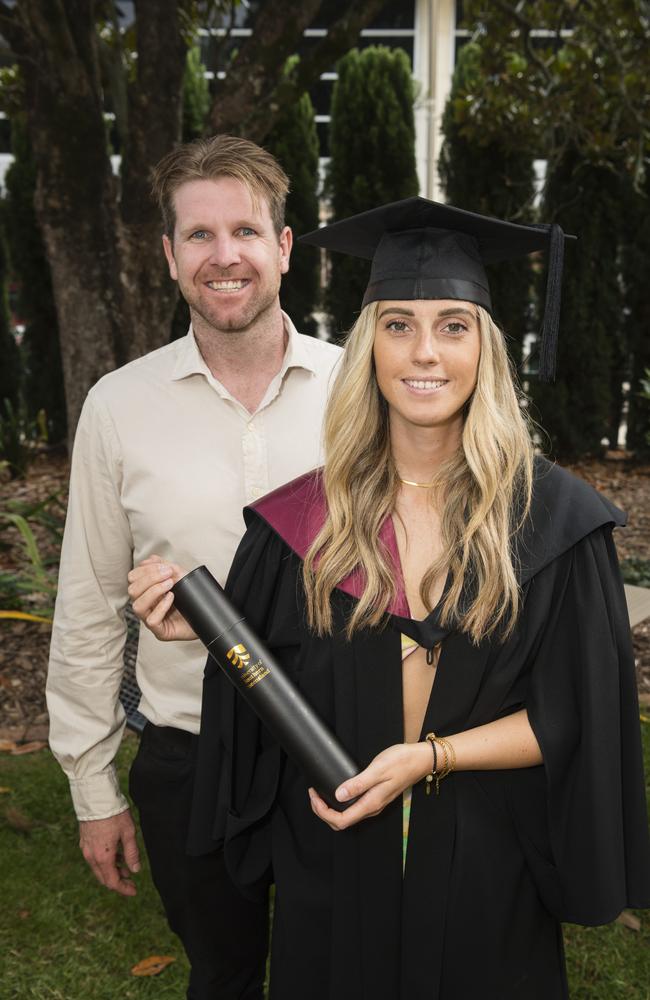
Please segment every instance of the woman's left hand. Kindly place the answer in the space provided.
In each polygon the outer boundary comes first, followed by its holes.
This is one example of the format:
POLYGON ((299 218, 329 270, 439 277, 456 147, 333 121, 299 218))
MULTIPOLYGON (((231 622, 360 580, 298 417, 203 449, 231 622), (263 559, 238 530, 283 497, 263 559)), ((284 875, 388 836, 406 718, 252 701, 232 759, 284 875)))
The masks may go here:
POLYGON ((313 788, 309 789, 312 811, 335 831, 346 829, 364 819, 377 815, 392 801, 431 770, 432 762, 432 752, 428 742, 410 744, 397 744, 381 752, 364 771, 343 783, 337 790, 336 797, 342 802, 359 797, 356 801, 343 812, 339 812, 329 807, 313 788))

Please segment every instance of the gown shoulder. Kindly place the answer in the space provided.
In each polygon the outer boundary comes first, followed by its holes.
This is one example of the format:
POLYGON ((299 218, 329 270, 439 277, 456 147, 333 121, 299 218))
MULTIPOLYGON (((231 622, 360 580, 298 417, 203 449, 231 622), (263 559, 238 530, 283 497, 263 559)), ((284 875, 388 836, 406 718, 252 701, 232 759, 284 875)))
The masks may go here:
POLYGON ((304 558, 311 544, 323 525, 327 510, 321 469, 315 469, 276 489, 245 509, 244 518, 248 529, 257 521, 262 521, 280 537, 300 558, 304 558))
POLYGON ((530 510, 515 540, 515 559, 521 583, 525 583, 555 559, 561 556, 583 539, 600 528, 625 526, 627 516, 607 498, 582 479, 537 455, 534 465, 533 487, 530 510))

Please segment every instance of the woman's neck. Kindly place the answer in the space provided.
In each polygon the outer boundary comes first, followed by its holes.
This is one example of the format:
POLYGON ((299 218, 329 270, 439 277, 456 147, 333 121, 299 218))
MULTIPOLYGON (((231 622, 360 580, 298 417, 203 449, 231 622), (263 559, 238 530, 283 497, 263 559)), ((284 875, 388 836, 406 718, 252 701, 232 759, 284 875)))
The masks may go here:
POLYGON ((411 424, 407 424, 391 416, 390 423, 391 449, 399 477, 403 481, 425 485, 432 482, 441 465, 454 455, 461 446, 462 426, 458 423, 433 427, 422 427, 411 424))

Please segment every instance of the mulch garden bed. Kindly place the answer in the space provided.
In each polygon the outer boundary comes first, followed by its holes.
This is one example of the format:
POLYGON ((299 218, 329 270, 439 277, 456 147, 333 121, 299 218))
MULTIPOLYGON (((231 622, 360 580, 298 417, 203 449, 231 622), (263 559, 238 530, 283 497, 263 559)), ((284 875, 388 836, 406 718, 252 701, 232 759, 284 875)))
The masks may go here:
MULTIPOLYGON (((0 622, 0 738, 17 741, 46 739, 48 719, 44 697, 44 689, 50 634, 49 625, 6 620, 0 622)), ((628 528, 614 534, 621 559, 632 557, 650 560, 650 465, 635 464, 613 457, 609 459, 579 462, 572 470, 605 494, 628 513, 628 528)), ((25 480, 10 482, 6 476, 0 480, 0 513, 10 499, 31 502, 59 494, 64 500, 69 468, 67 458, 62 454, 50 452, 36 455, 25 480)), ((650 705, 650 619, 645 620, 633 632, 640 695, 645 705, 650 705)), ((23 547, 18 532, 11 526, 3 526, 0 553, 0 571, 12 571, 23 563, 23 547)), ((37 527, 35 531, 43 555, 55 555, 51 538, 47 532, 37 527)))

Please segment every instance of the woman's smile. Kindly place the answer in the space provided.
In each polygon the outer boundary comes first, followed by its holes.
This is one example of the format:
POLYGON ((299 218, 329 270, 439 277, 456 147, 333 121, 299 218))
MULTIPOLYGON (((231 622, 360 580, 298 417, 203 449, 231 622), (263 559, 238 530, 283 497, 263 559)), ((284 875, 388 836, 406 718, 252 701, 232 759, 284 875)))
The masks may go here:
POLYGON ((420 378, 406 378, 401 380, 406 387, 417 395, 424 395, 439 391, 447 385, 448 379, 428 379, 424 380, 420 378))

